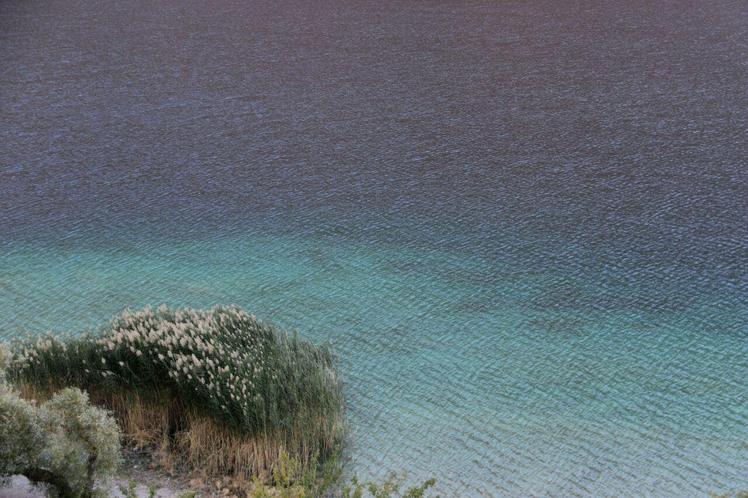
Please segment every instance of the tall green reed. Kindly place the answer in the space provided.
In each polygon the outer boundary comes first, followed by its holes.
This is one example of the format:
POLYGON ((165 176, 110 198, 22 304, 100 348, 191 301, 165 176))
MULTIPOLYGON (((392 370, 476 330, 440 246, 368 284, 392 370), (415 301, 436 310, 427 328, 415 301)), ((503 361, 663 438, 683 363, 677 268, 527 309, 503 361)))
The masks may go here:
POLYGON ((98 332, 66 337, 48 335, 13 342, 10 346, 12 354, 9 370, 11 380, 51 390, 62 386, 74 386, 90 390, 125 390, 146 397, 165 392, 175 395, 187 409, 209 416, 240 434, 249 436, 262 435, 303 441, 284 441, 288 447, 303 447, 305 451, 323 456, 333 451, 342 438, 343 398, 331 351, 327 346, 317 346, 260 321, 237 307, 218 307, 205 311, 190 309, 172 309, 162 306, 157 309, 147 308, 137 312, 125 311, 98 332))

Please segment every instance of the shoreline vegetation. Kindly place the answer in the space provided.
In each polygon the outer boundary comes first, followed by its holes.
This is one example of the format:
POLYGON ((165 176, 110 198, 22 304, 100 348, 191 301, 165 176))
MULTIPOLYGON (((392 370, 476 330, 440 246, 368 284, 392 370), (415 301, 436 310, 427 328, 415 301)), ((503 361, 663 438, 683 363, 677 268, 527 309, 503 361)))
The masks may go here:
MULTIPOLYGON (((95 483, 111 478, 119 462, 119 445, 150 453, 154 464, 166 473, 199 477, 199 482, 221 482, 223 495, 260 497, 367 496, 399 496, 400 481, 394 476, 382 484, 352 482, 341 484, 340 452, 345 439, 344 400, 333 354, 328 346, 319 346, 263 323, 237 307, 216 307, 208 311, 163 307, 124 312, 97 332, 71 336, 48 335, 10 342, 0 367, 4 371, 0 401, 0 443, 10 449, 0 449, 0 476, 25 475, 28 479, 46 485, 51 496, 72 497, 96 496, 95 483), (63 461, 81 460, 79 467, 71 471, 48 456, 56 452, 63 461), (29 427, 10 433, 12 422, 29 427), (71 487, 59 476, 71 476, 71 487)), ((401 493, 410 497, 423 496, 433 480, 401 493)))
MULTIPOLYGON (((237 307, 216 307, 208 311, 162 308, 123 312, 97 332, 71 336, 39 336, 0 344, 0 494, 23 476, 39 490, 30 496, 16 486, 12 496, 72 498, 116 497, 131 498, 191 498, 216 496, 240 498, 306 498, 329 497, 352 498, 425 498, 436 482, 434 478, 403 490, 404 478, 392 473, 383 483, 343 479, 340 455, 345 439, 344 399, 331 348, 316 345, 264 323, 237 307), (172 480, 165 491, 156 484, 168 475, 172 480)), ((716 498, 747 498, 748 493, 739 491, 710 495, 716 498)))

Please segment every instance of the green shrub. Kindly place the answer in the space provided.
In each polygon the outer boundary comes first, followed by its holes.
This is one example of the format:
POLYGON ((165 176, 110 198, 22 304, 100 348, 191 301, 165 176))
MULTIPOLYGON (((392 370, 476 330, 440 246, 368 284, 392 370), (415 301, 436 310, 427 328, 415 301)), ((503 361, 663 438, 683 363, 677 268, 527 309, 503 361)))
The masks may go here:
POLYGON ((436 479, 430 479, 419 485, 402 489, 405 477, 392 473, 382 482, 369 481, 361 483, 355 476, 347 484, 339 479, 341 474, 335 473, 330 475, 331 479, 303 473, 300 466, 292 460, 285 457, 281 459, 283 464, 277 468, 273 486, 267 486, 255 480, 252 487, 247 493, 249 498, 317 498, 322 497, 335 498, 425 498, 428 492, 436 483, 436 479))
POLYGON ((344 488, 342 494, 344 498, 361 498, 369 496, 372 498, 424 498, 429 489, 435 485, 436 480, 432 478, 419 485, 401 490, 405 476, 399 477, 396 473, 391 473, 382 483, 373 482, 361 483, 354 477, 349 485, 344 488))
POLYGON ((20 398, 18 394, 0 386, 0 474, 5 476, 17 474, 22 474, 25 469, 35 466, 41 460, 47 441, 47 435, 44 430, 38 408, 33 404, 20 398))
POLYGON ((120 438, 119 429, 115 421, 107 411, 89 405, 87 394, 77 389, 67 388, 55 394, 52 399, 41 405, 40 417, 47 434, 46 451, 45 457, 49 459, 50 467, 58 474, 65 475, 72 489, 83 492, 92 490, 97 479, 113 475, 120 462, 120 438))
POLYGON ((6 385, 0 385, 0 476, 24 475, 34 482, 52 486, 51 491, 65 498, 93 496, 95 480, 103 480, 112 476, 119 463, 119 431, 115 422, 104 410, 90 406, 86 394, 76 389, 66 389, 59 392, 49 401, 39 406, 23 399, 6 385))

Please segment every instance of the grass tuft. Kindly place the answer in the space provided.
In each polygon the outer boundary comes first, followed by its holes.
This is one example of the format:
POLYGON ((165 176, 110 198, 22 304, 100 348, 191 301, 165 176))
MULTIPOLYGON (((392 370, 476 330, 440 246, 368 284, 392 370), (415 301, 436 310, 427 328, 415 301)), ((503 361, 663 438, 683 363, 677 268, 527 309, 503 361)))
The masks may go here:
POLYGON ((265 324, 236 307, 218 307, 205 311, 189 309, 171 309, 162 307, 120 314, 98 332, 69 337, 47 335, 12 343, 8 375, 26 397, 43 400, 61 388, 72 386, 87 390, 92 401, 113 411, 129 444, 156 449, 164 466, 184 465, 212 476, 225 475, 247 478, 258 476, 270 480, 283 454, 289 454, 305 468, 334 454, 338 449, 343 437, 343 401, 340 384, 329 348, 317 346, 265 324))

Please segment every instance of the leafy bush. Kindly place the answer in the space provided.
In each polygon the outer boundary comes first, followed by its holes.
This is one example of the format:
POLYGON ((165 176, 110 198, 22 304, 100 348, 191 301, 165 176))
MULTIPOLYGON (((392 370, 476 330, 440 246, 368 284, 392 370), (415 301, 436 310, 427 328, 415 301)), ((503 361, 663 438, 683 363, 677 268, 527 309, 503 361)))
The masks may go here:
POLYGON ((347 483, 341 479, 341 470, 338 464, 334 464, 323 467, 320 473, 315 470, 306 470, 293 458, 286 454, 282 454, 273 472, 273 486, 268 486, 255 479, 248 488, 238 489, 236 494, 250 498, 316 498, 320 497, 333 498, 426 498, 428 490, 436 484, 436 479, 430 479, 419 485, 410 487, 402 490, 406 475, 399 476, 393 472, 382 482, 369 481, 361 483, 355 476, 347 483))
POLYGON ((40 407, 39 414, 47 436, 45 457, 56 474, 65 475, 71 488, 83 494, 93 489, 96 479, 114 475, 120 462, 120 436, 119 429, 115 421, 107 411, 90 405, 87 394, 77 389, 67 388, 57 393, 40 407))
POLYGON ((400 491, 404 480, 392 472, 384 482, 380 483, 373 482, 361 483, 354 477, 350 485, 343 488, 343 498, 362 498, 365 496, 371 496, 371 498, 424 498, 428 490, 435 485, 436 480, 432 478, 419 485, 400 491))
POLYGON ((148 424, 159 425, 158 434, 180 437, 170 443, 172 449, 182 446, 181 452, 192 462, 206 464, 211 472, 270 472, 281 451, 289 451, 307 467, 317 455, 324 459, 337 449, 343 434, 343 399, 331 352, 325 347, 318 347, 263 323, 240 309, 232 307, 219 307, 206 311, 160 307, 156 310, 148 308, 138 312, 124 312, 98 333, 67 337, 45 336, 13 343, 9 371, 14 383, 50 393, 61 387, 74 386, 87 390, 95 400, 113 409, 128 434, 145 431, 142 420, 132 423, 132 414, 146 412, 152 415, 148 424), (251 447, 245 444, 251 437, 260 442, 251 447))
MULTIPOLYGON (((7 476, 19 474, 28 477, 31 481, 52 486, 51 491, 65 498, 93 496, 95 481, 109 478, 115 471, 120 461, 119 430, 113 418, 104 410, 90 406, 86 394, 76 389, 64 389, 39 406, 22 398, 4 382, 0 380, 0 475, 7 476)), ((4 373, 0 369, 0 378, 4 373)))
POLYGON ((0 475, 22 474, 25 469, 35 466, 41 460, 47 439, 42 423, 38 408, 34 405, 20 398, 16 393, 0 387, 0 475))

